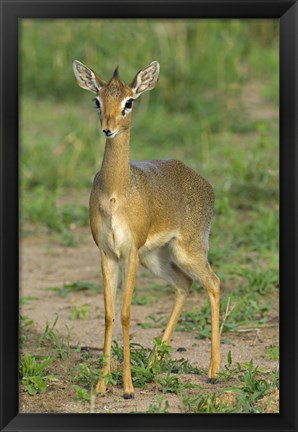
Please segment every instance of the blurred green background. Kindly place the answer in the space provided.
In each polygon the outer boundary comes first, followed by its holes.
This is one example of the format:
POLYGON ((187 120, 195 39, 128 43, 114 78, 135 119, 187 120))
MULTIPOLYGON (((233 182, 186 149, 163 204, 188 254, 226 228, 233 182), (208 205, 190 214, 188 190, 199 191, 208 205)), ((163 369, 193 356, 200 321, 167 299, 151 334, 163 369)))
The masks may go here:
POLYGON ((108 20, 20 20, 20 125, 21 209, 23 236, 45 226, 48 233, 57 233, 60 243, 74 246, 78 244, 72 226, 88 225, 88 209, 81 196, 88 197, 94 175, 100 167, 105 142, 99 133, 99 126, 92 94, 79 88, 75 81, 72 70, 72 60, 76 58, 96 71, 104 80, 108 80, 118 64, 121 78, 130 83, 138 70, 155 60, 161 63, 160 81, 154 91, 146 93, 135 104, 131 137, 131 158, 137 160, 175 157, 182 160, 206 177, 214 187, 216 196, 216 216, 213 223, 210 256, 221 277, 230 276, 242 267, 270 269, 277 275, 278 256, 278 48, 279 29, 277 20, 108 20))

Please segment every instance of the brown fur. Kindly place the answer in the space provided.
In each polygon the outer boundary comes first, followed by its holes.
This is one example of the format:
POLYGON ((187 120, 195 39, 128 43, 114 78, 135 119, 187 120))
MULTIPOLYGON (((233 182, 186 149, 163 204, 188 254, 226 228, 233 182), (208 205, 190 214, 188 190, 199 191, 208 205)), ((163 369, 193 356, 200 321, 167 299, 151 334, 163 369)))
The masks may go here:
MULTIPOLYGON (((101 103, 100 118, 102 129, 108 129, 113 135, 107 140, 101 169, 95 177, 90 198, 90 222, 93 238, 100 249, 105 297, 106 322, 104 353, 108 359, 102 375, 109 373, 113 322, 115 315, 115 298, 120 264, 122 264, 122 278, 124 297, 121 317, 123 329, 124 345, 124 398, 132 397, 133 389, 131 377, 129 343, 130 309, 137 267, 139 262, 170 283, 176 288, 176 298, 168 324, 162 338, 164 342, 169 343, 193 281, 199 279, 209 294, 212 316, 212 342, 209 378, 215 378, 220 366, 219 303, 220 286, 218 277, 213 272, 208 262, 208 241, 214 202, 214 194, 211 185, 194 171, 177 160, 158 160, 139 162, 130 162, 129 157, 130 126, 131 118, 130 111, 123 113, 123 105, 128 98, 136 98, 144 91, 149 90, 155 86, 158 79, 159 67, 158 62, 153 62, 146 68, 138 73, 129 87, 115 73, 107 85, 80 62, 74 68, 79 85, 85 88, 89 78, 91 91, 96 90, 101 103)), ((107 388, 103 378, 97 385, 97 393, 104 393, 107 388)))

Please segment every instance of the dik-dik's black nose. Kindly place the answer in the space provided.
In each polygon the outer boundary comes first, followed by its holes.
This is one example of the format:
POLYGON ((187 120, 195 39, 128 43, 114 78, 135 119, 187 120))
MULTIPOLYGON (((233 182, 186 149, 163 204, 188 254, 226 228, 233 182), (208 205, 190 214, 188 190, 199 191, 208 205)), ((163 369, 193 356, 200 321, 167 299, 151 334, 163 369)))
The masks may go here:
POLYGON ((108 137, 108 136, 112 135, 112 132, 108 129, 103 129, 103 133, 108 137))

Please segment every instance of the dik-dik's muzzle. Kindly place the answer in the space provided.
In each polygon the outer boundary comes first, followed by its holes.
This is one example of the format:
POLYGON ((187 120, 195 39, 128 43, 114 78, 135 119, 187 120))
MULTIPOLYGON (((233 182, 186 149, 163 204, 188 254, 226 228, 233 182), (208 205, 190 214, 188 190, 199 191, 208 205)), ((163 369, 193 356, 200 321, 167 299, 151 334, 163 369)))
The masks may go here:
POLYGON ((105 136, 109 137, 110 136, 114 134, 110 131, 112 130, 107 129, 103 129, 103 134, 104 132, 105 136))

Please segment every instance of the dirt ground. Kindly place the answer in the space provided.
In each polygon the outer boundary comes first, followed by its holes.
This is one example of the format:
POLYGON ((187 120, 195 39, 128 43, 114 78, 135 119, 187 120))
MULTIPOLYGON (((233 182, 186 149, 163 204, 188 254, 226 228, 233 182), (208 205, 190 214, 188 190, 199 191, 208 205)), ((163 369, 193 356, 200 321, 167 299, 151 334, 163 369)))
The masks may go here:
MULTIPOLYGON (((104 336, 104 305, 100 271, 99 254, 88 228, 74 228, 79 247, 62 246, 58 239, 45 233, 26 236, 21 242, 20 255, 20 273, 21 297, 33 297, 31 301, 21 305, 21 315, 27 316, 34 321, 33 331, 38 335, 43 333, 46 322, 53 323, 57 313, 59 317, 55 330, 62 337, 69 335, 72 346, 79 343, 90 348, 91 352, 101 355, 104 336), (52 287, 61 287, 65 284, 79 281, 94 282, 99 285, 99 293, 84 291, 70 293, 65 298, 54 292, 45 289, 52 287), (74 306, 83 304, 90 306, 88 318, 84 320, 71 318, 71 311, 74 306)), ((119 413, 146 412, 150 404, 155 403, 158 390, 154 385, 135 389, 135 398, 131 400, 123 400, 121 387, 112 387, 104 397, 98 397, 92 402, 93 406, 75 400, 76 395, 72 385, 63 375, 63 369, 60 364, 59 380, 51 381, 46 392, 33 397, 20 390, 20 412, 27 413, 37 412, 44 413, 54 412, 58 413, 107 412, 119 413)), ((276 300, 270 313, 269 327, 262 328, 257 339, 255 331, 240 333, 230 333, 226 336, 234 345, 222 344, 222 364, 227 364, 227 354, 231 349, 233 362, 247 362, 253 359, 254 364, 271 371, 279 366, 277 361, 268 360, 265 356, 265 347, 279 344, 278 325, 278 304, 276 300)), ((193 365, 205 370, 206 374, 178 376, 183 381, 201 385, 205 390, 216 391, 222 384, 208 384, 206 378, 210 355, 210 341, 206 339, 195 339, 195 334, 176 331, 172 343, 173 352, 172 356, 177 359, 186 358, 193 365)), ((132 306, 131 341, 141 344, 146 347, 152 347, 154 337, 161 335, 163 328, 152 328, 144 329, 139 325, 150 315, 169 315, 175 295, 165 290, 162 295, 149 304, 132 306)), ((148 288, 148 296, 153 282, 165 286, 164 282, 158 279, 140 267, 137 279, 137 287, 148 288)), ((192 310, 203 305, 207 299, 204 291, 200 290, 190 294, 185 310, 192 310)), ((117 299, 117 312, 113 334, 113 338, 122 346, 122 333, 120 319, 120 313, 122 292, 119 288, 117 299)), ((184 412, 178 396, 174 394, 165 394, 165 398, 169 403, 169 412, 184 412)), ((228 281, 222 281, 222 295, 231 289, 228 281)), ((23 348, 23 352, 38 353, 38 348, 28 346, 23 348)), ((65 361, 80 362, 79 358, 73 357, 65 361)), ((278 402, 276 398, 275 409, 278 412, 278 402)))

